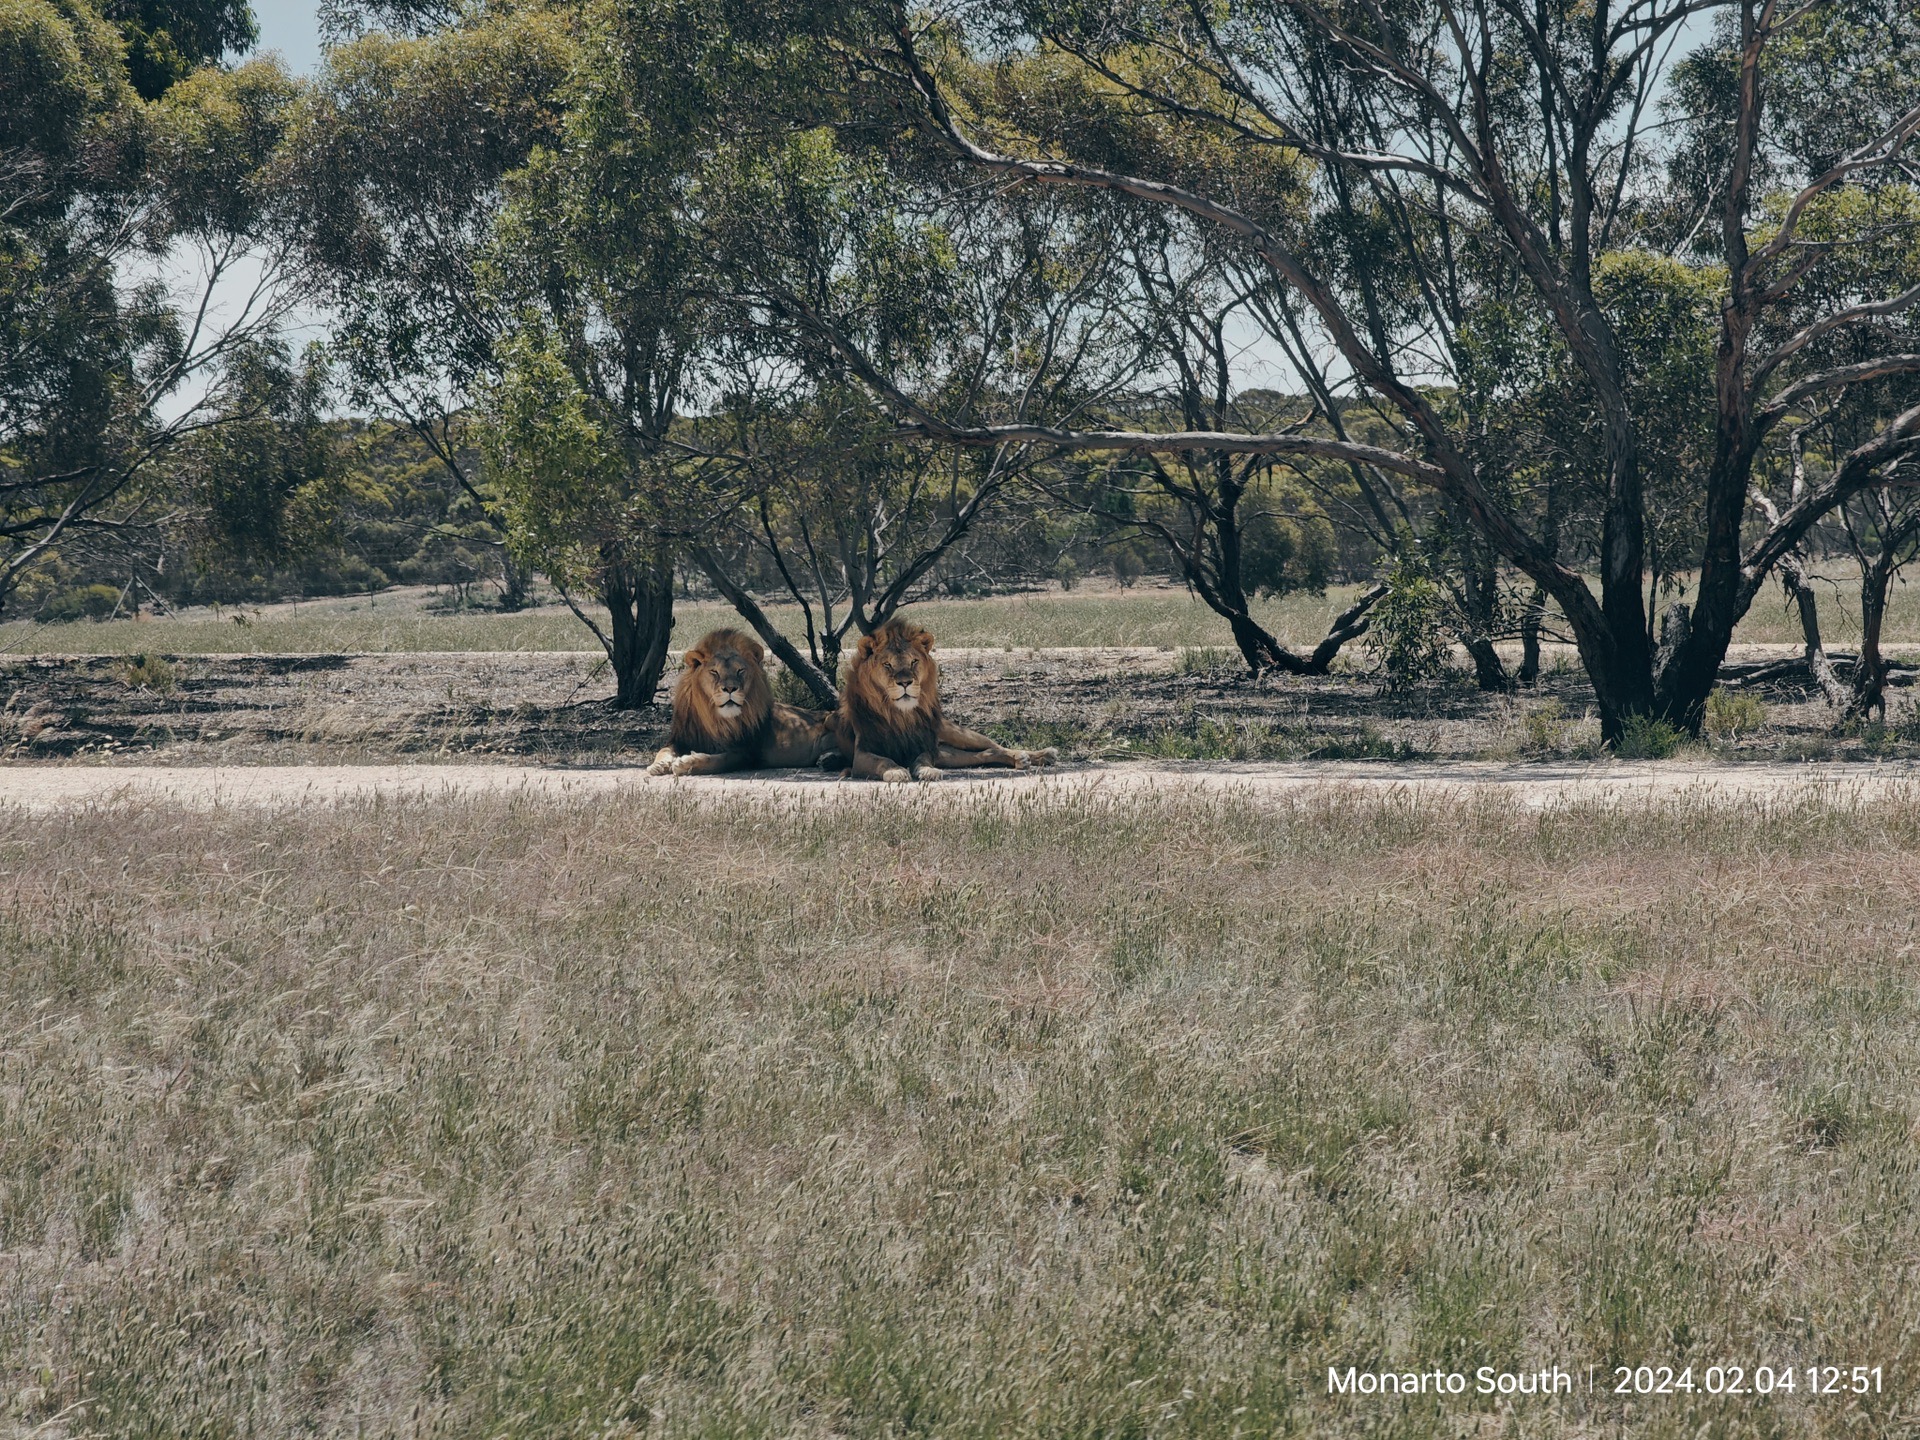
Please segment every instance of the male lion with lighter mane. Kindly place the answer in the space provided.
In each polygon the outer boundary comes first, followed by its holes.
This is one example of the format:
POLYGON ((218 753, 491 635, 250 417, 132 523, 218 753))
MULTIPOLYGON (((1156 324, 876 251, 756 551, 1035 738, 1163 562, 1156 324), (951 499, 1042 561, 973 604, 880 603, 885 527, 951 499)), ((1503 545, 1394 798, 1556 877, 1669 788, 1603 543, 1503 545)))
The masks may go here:
POLYGON ((940 770, 999 765, 1020 769, 1050 763, 1058 757, 1056 750, 1016 750, 1002 747, 988 737, 952 724, 944 718, 938 691, 938 675, 932 634, 903 620, 893 618, 860 641, 841 696, 840 727, 853 743, 852 774, 894 782, 934 778, 940 770))
POLYGON ((736 630, 725 628, 708 633, 682 655, 682 671, 674 687, 668 745, 657 752, 647 774, 715 774, 741 770, 808 766, 825 761, 839 769, 845 762, 836 741, 833 714, 809 711, 774 701, 766 675, 763 649, 757 641, 736 630))

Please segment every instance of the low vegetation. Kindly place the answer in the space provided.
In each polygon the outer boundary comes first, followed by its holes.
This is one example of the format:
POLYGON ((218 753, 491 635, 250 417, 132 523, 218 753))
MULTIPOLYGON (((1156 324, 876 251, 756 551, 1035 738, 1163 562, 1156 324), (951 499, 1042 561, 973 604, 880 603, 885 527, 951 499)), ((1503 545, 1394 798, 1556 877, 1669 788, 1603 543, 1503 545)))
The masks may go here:
MULTIPOLYGON (((251 607, 193 609, 176 617, 58 623, 11 621, 0 625, 0 652, 20 654, 255 653, 262 654, 599 651, 591 633, 563 606, 551 603, 520 612, 438 608, 424 590, 396 590, 380 594, 251 607)), ((1181 669, 1194 673, 1244 674, 1226 623, 1184 590, 1145 586, 1124 590, 1033 591, 986 598, 928 601, 911 607, 911 616, 934 631, 942 647, 1027 648, 1149 647, 1179 650, 1181 669)), ((1256 618, 1286 644, 1309 645, 1360 592, 1359 585, 1331 585, 1323 596, 1299 592, 1255 604, 1256 618)), ((1750 612, 1737 637, 1741 643, 1800 644, 1798 621, 1778 604, 1759 604, 1750 612)), ((682 647, 710 628, 741 623, 731 607, 704 599, 676 604, 673 645, 682 647)), ((1902 652, 1920 641, 1920 587, 1896 589, 1889 604, 1884 644, 1902 652)), ((1858 627, 1843 580, 1826 583, 1842 593, 1826 624, 1829 642, 1841 648, 1857 643, 1858 627)), ((799 610, 769 605, 766 613, 784 628, 802 629, 799 610)), ((1571 652, 1554 652, 1553 663, 1570 670, 1571 652)))
POLYGON ((502 802, 184 816, 164 809, 0 818, 8 906, 0 917, 0 1388, 14 1432, 81 1435, 1273 1435, 1888 1435, 1901 1426, 1920 1353, 1916 1208, 1920 797, 1868 811, 1839 804, 1520 812, 1499 806, 1014 801, 961 812, 903 799, 792 811, 683 793, 582 806, 502 802), (1864 1397, 1575 1396, 1517 1402, 1328 1396, 1326 1368, 1610 1367, 1879 1365, 1887 1389, 1864 1397))

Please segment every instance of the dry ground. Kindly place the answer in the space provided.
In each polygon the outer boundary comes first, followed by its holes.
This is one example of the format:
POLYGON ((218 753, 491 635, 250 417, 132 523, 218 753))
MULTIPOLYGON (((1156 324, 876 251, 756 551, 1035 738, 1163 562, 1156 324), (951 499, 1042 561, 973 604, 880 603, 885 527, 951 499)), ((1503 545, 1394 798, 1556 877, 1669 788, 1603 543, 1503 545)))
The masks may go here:
POLYGON ((1520 810, 1509 804, 1082 795, 941 807, 874 787, 860 809, 707 803, 684 784, 607 799, 359 803, 311 810, 119 806, 46 816, 0 810, 0 1433, 45 1436, 1544 1437, 1887 1437, 1920 1434, 1920 983, 1920 803, 1667 804, 1520 810), (1325 1370, 1557 1366, 1602 1384, 1556 1400, 1330 1398, 1325 1370), (1612 1365, 1691 1365, 1693 1391, 1642 1400, 1608 1394, 1612 1365), (1707 1366, 1795 1372, 1794 1394, 1708 1396, 1707 1366), (1809 1395, 1804 1366, 1879 1366, 1879 1393, 1809 1395))
MULTIPOLYGON (((1859 803, 1920 800, 1920 767, 1899 762, 1802 764, 1695 760, 1569 764, 1158 761, 1072 763, 1017 773, 1000 770, 955 771, 900 793, 899 801, 935 810, 1154 796, 1209 796, 1258 805, 1292 806, 1304 799, 1394 798, 1469 805, 1490 797, 1531 810, 1673 799, 1859 803)), ((417 765, 120 765, 0 766, 0 805, 40 813, 108 806, 284 808, 406 800, 436 801, 491 797, 530 801, 657 797, 670 790, 695 804, 723 809, 751 799, 794 807, 889 803, 890 786, 799 770, 681 779, 649 777, 641 766, 417 765)))
MULTIPOLYGON (((664 739, 665 709, 623 713, 607 709, 604 667, 594 656, 568 653, 450 652, 431 654, 183 656, 168 661, 160 682, 122 656, 0 658, 0 758, 190 764, 531 760, 546 764, 608 763, 647 754, 664 739)), ((1363 675, 1250 680, 1223 651, 1110 648, 943 651, 942 691, 951 713, 1011 744, 1053 745, 1080 759, 1339 760, 1583 759, 1600 753, 1588 686, 1562 655, 1535 692, 1489 696, 1459 681, 1392 695, 1363 675)), ((1920 757, 1912 691, 1894 691, 1890 727, 1834 738, 1831 713, 1798 682, 1755 687, 1765 706, 1765 727, 1713 745, 1721 758, 1792 760, 1920 757)), ((1742 647, 1736 660, 1787 655, 1786 647, 1742 647)))

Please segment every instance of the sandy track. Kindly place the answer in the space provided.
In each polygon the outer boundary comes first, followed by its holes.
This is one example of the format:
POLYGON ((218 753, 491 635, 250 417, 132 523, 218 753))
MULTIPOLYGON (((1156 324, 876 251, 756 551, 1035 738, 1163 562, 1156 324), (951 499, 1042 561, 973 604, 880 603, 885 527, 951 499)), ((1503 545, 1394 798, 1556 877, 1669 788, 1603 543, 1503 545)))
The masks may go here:
POLYGON ((648 778, 640 767, 550 768, 506 764, 210 767, 44 765, 0 767, 0 805, 44 813, 121 804, 264 807, 498 795, 563 801, 613 795, 788 799, 796 803, 860 803, 887 796, 925 803, 967 803, 999 796, 1195 794, 1285 799, 1332 794, 1458 799, 1498 795, 1533 809, 1593 800, 1626 803, 1679 795, 1745 801, 1821 796, 1857 800, 1920 795, 1920 767, 1909 765, 1619 763, 1584 765, 1426 764, 1125 762, 1022 773, 953 772, 929 784, 891 786, 791 771, 748 777, 648 778))

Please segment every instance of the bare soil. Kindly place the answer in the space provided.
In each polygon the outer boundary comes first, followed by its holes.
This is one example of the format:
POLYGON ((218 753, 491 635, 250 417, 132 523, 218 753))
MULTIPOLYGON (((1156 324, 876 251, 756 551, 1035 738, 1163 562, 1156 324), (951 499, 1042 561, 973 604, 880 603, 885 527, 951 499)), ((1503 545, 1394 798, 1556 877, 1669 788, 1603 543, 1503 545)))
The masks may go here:
POLYGON ((458 800, 497 796, 562 802, 647 793, 713 804, 757 799, 784 805, 895 802, 948 808, 1000 801, 1116 800, 1155 795, 1187 795, 1285 805, 1332 796, 1514 804, 1533 811, 1575 804, 1632 805, 1684 798, 1710 802, 1798 803, 1812 798, 1842 803, 1920 800, 1920 766, 1897 761, 1871 765, 1701 762, 1560 764, 1295 762, 1095 761, 1045 770, 952 772, 931 783, 895 787, 802 771, 678 779, 648 776, 638 763, 590 768, 510 764, 372 765, 42 765, 0 767, 0 807, 45 813, 124 805, 241 808, 311 807, 345 803, 458 800))
MULTIPOLYGON (((0 659, 0 758, 13 762, 163 763, 167 765, 526 761, 547 765, 601 765, 646 755, 665 738, 665 695, 648 711, 613 711, 604 663, 590 653, 448 652, 407 654, 170 656, 157 679, 118 656, 31 656, 0 659)), ((1193 652, 1142 648, 943 651, 942 688, 949 712, 1011 744, 1057 745, 1068 759, 1457 761, 1486 760, 1561 762, 1599 757, 1590 690, 1567 656, 1555 656, 1537 688, 1515 695, 1489 695, 1455 680, 1396 695, 1363 675, 1250 680, 1233 662, 1195 669, 1193 652)), ((1757 732, 1714 740, 1713 753, 1723 759, 1787 761, 1920 758, 1920 735, 1908 696, 1896 691, 1891 726, 1851 737, 1832 734, 1833 717, 1806 682, 1790 678, 1747 688, 1765 703, 1765 723, 1757 732)), ((1744 646, 1734 661, 1790 656, 1788 647, 1744 646)))

